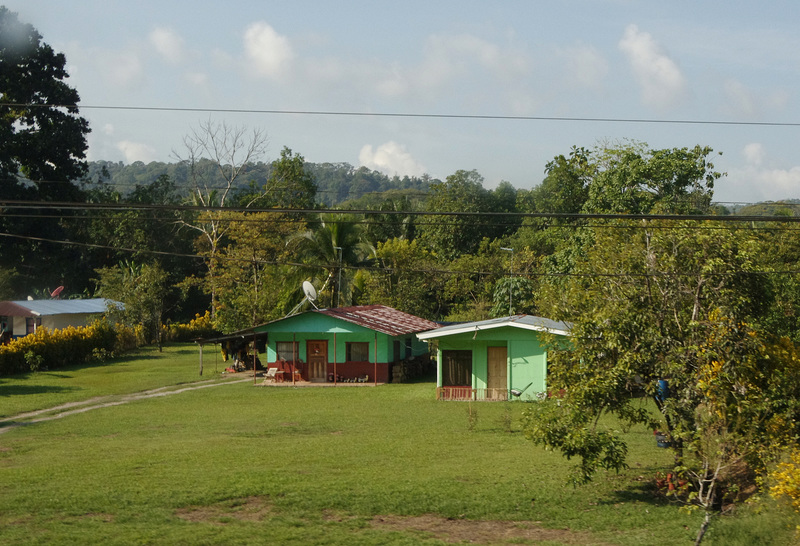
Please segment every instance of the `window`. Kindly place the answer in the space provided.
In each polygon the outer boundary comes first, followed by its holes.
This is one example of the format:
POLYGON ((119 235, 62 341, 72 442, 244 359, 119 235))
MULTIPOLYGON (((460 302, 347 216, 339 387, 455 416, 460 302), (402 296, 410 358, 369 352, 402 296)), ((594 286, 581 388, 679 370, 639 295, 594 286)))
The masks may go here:
POLYGON ((442 356, 443 361, 442 370, 442 386, 472 386, 472 350, 442 350, 442 356))
POLYGON ((346 342, 346 362, 369 362, 369 342, 346 342))
POLYGON ((290 362, 294 361, 296 357, 299 359, 299 353, 298 344, 295 342, 276 342, 276 360, 282 360, 290 362))
POLYGON ((35 333, 36 329, 41 326, 43 320, 39 317, 34 318, 29 316, 26 320, 26 335, 35 333))
POLYGON ((412 349, 412 339, 408 337, 405 341, 405 358, 410 358, 412 355, 413 350, 412 349))

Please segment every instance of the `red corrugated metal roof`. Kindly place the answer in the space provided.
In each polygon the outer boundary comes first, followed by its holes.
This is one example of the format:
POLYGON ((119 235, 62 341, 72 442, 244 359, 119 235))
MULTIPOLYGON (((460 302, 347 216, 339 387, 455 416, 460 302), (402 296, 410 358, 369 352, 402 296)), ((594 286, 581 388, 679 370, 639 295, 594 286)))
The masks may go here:
POLYGON ((430 330, 439 326, 437 323, 382 305, 370 305, 339 308, 321 309, 315 311, 331 317, 337 318, 392 336, 410 334, 430 330))
POLYGON ((29 308, 23 307, 12 301, 4 301, 0 303, 0 316, 23 317, 35 317, 36 315, 29 308))

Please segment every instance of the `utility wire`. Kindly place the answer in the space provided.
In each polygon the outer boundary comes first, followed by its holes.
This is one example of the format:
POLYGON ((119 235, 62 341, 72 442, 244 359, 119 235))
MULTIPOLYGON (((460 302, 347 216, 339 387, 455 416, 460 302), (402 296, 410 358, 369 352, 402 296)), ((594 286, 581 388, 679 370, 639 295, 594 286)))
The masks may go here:
POLYGON ((541 218, 578 220, 591 219, 618 220, 663 220, 685 222, 710 221, 740 223, 768 222, 787 223, 800 223, 800 217, 784 216, 730 215, 631 214, 613 213, 499 212, 422 211, 397 211, 393 210, 381 211, 365 209, 313 209, 201 206, 197 205, 171 205, 124 203, 96 203, 50 202, 0 199, 0 208, 48 210, 117 210, 121 211, 144 210, 179 212, 200 212, 217 213, 224 212, 302 214, 307 215, 358 215, 421 216, 459 217, 464 218, 484 217, 489 218, 541 218))
POLYGON ((119 105, 10 103, 0 102, 0 107, 31 108, 72 108, 98 110, 110 110, 171 112, 284 115, 362 117, 375 117, 443 119, 523 121, 619 123, 699 125, 744 126, 787 127, 800 127, 800 122, 788 122, 725 120, 656 119, 652 118, 579 117, 557 116, 534 116, 479 114, 417 113, 411 112, 373 112, 351 111, 317 110, 259 109, 210 108, 190 107, 125 106, 119 105))
MULTIPOLYGON (((251 264, 281 266, 327 270, 337 267, 348 270, 361 270, 392 274, 400 273, 439 274, 455 276, 505 276, 505 272, 491 271, 464 271, 428 268, 423 269, 413 268, 401 268, 338 264, 311 264, 298 262, 242 258, 221 254, 214 257, 214 260, 251 264)), ((662 278, 695 277, 698 273, 668 272, 628 273, 586 273, 539 271, 528 271, 514 276, 523 278, 538 277, 615 278, 662 278)), ((203 260, 212 259, 207 256, 183 253, 149 250, 144 250, 46 238, 5 233, 0 233, 0 237, 13 238, 32 241, 135 253, 203 260)), ((800 275, 800 270, 750 271, 707 272, 703 275, 710 277, 726 277, 744 275, 800 275)))

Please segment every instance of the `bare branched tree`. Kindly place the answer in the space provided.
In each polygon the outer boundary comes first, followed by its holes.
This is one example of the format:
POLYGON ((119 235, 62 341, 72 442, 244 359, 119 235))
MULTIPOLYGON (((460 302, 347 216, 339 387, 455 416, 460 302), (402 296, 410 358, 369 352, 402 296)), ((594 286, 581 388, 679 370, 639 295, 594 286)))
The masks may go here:
MULTIPOLYGON (((207 257, 208 276, 207 280, 212 299, 212 315, 216 307, 217 296, 215 277, 215 270, 219 247, 230 223, 223 220, 223 213, 215 208, 226 206, 237 186, 244 177, 249 165, 259 161, 265 154, 269 143, 266 131, 256 128, 250 129, 243 126, 232 126, 223 121, 217 122, 210 119, 202 122, 185 137, 183 152, 172 152, 176 159, 188 168, 193 204, 207 209, 196 216, 180 221, 187 227, 198 232, 207 245, 202 251, 207 257)), ((248 206, 256 200, 256 196, 243 206, 248 206)))

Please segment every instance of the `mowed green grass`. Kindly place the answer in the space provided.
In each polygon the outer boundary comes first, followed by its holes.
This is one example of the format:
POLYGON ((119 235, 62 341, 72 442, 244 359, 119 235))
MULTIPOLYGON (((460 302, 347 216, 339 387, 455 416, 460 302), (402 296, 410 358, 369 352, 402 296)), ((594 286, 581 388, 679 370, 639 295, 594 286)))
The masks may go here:
MULTIPOLYGON (((97 409, 0 433, 0 542, 11 544, 443 544, 449 534, 416 525, 413 516, 435 516, 451 526, 473 521, 498 522, 493 543, 535 543, 530 538, 503 530, 552 529, 548 544, 671 544, 691 542, 701 515, 684 513, 653 493, 652 476, 669 465, 669 451, 656 448, 651 430, 628 431, 631 469, 621 474, 600 474, 590 486, 575 488, 566 483, 570 462, 530 444, 518 430, 522 403, 473 403, 479 419, 473 432, 468 430, 467 404, 434 401, 434 384, 424 383, 371 387, 287 388, 256 387, 245 381, 97 409), (395 527, 375 523, 390 516, 403 516, 395 527), (501 422, 508 407, 513 414, 511 433, 501 422)), ((67 372, 70 390, 2 395, 3 415, 13 415, 5 407, 33 407, 43 402, 25 403, 15 399, 44 396, 47 400, 99 394, 103 385, 115 384, 116 393, 132 392, 119 383, 129 376, 133 387, 153 388, 150 378, 181 382, 197 380, 197 351, 186 346, 146 355, 142 362, 130 360, 67 372), (153 374, 146 380, 137 367, 147 367, 153 374), (159 367, 186 368, 184 372, 154 370, 159 367), (118 365, 117 380, 108 380, 118 365)), ((4 380, 3 387, 37 378, 4 380)))
POLYGON ((199 376, 199 351, 196 346, 188 344, 168 346, 160 353, 156 347, 145 347, 109 363, 102 363, 0 378, 0 419, 26 412, 57 406, 61 404, 85 400, 98 396, 118 395, 208 379, 219 379, 221 371, 226 367, 218 353, 207 348, 204 355, 204 376, 199 376))

